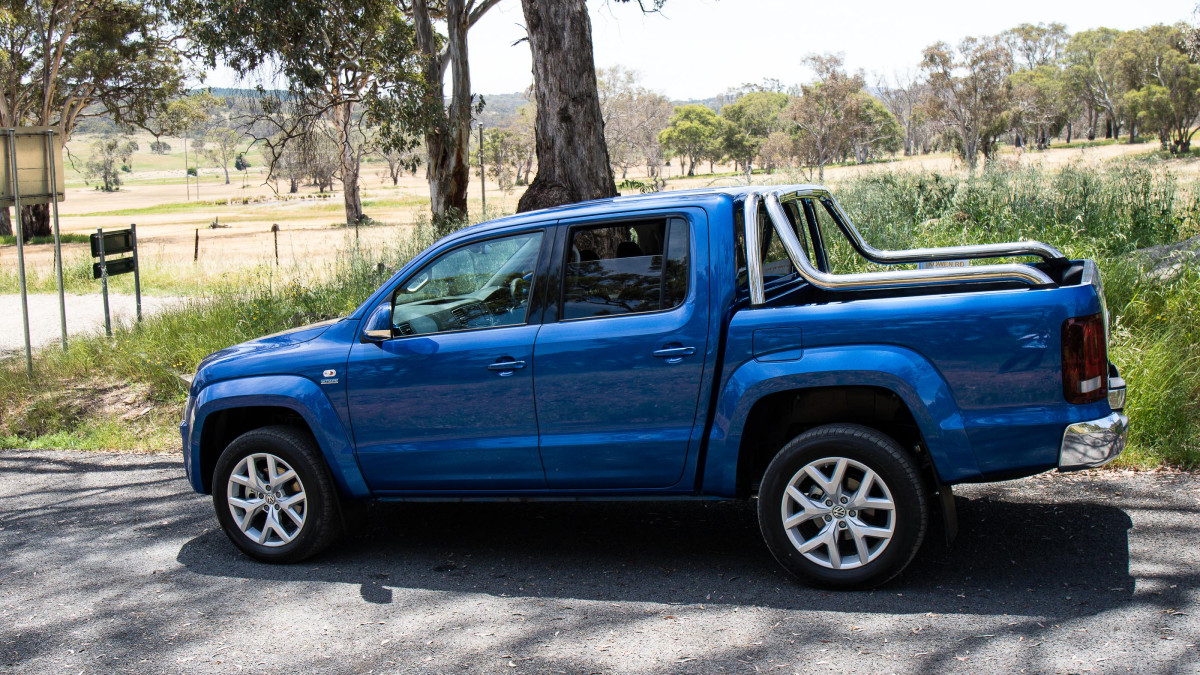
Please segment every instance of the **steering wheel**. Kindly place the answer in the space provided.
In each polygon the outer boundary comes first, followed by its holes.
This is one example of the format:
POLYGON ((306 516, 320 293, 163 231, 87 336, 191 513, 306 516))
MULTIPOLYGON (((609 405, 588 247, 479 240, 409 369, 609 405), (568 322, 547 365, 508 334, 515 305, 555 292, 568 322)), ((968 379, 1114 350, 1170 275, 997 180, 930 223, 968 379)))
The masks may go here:
POLYGON ((527 299, 530 285, 529 281, 524 277, 514 277, 510 283, 509 288, 511 300, 514 306, 519 306, 527 299))

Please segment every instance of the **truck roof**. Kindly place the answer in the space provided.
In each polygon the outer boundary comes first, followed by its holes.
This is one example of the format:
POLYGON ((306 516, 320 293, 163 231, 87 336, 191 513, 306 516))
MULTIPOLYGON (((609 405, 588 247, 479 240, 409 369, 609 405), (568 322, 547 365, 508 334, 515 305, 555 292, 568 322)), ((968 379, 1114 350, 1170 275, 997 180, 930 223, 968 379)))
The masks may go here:
POLYGON ((726 197, 735 199, 747 194, 769 189, 823 190, 823 186, 812 184, 757 186, 738 185, 734 186, 718 186, 684 190, 675 190, 592 200, 512 215, 471 226, 453 233, 446 239, 456 239, 489 231, 500 230, 555 218, 572 218, 603 214, 615 209, 626 209, 631 207, 658 208, 711 202, 716 198, 726 197))

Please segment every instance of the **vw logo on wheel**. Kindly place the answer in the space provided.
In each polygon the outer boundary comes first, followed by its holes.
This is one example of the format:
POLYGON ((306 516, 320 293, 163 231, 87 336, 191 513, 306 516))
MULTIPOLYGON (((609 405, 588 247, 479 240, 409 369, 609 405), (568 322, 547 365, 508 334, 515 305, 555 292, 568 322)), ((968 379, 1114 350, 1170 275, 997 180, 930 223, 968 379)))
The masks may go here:
POLYGON ((847 513, 847 509, 842 505, 838 505, 833 507, 832 511, 832 515, 836 518, 841 519, 846 517, 847 513))

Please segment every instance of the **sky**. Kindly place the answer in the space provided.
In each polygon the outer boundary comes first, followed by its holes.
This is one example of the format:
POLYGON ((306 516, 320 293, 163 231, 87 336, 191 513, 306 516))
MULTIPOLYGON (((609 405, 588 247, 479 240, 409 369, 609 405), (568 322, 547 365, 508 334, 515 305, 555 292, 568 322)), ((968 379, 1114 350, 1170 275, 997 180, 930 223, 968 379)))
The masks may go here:
MULTIPOLYGON (((805 82, 811 77, 801 63, 807 54, 842 53, 848 68, 866 70, 869 82, 917 68, 923 48, 940 40, 955 44, 964 36, 993 34, 1020 23, 1061 22, 1072 32, 1103 26, 1125 29, 1189 19, 1196 4, 1189 0, 1139 0, 1135 3, 1070 0, 1007 0, 997 3, 962 0, 803 2, 788 0, 667 0, 662 13, 643 15, 635 3, 625 4, 610 0, 589 0, 593 34, 596 67, 623 66, 640 73, 642 84, 675 100, 712 98, 733 86, 775 78, 787 85, 805 82)), ((468 34, 472 88, 478 94, 520 93, 532 83, 529 47, 524 41, 524 23, 520 0, 504 0, 488 12, 468 34)), ((212 86, 237 86, 228 71, 211 73, 205 83, 212 86)))

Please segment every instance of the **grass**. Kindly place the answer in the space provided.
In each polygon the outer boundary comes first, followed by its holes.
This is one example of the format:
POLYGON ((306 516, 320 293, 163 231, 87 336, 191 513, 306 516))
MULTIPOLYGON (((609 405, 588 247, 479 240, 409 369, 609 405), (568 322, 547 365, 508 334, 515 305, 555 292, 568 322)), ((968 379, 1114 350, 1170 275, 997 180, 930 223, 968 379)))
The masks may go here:
MULTIPOLYGON (((88 243, 90 235, 67 233, 62 233, 60 236, 60 242, 65 244, 72 243, 88 243)), ((54 240, 53 236, 37 236, 30 239, 24 245, 38 245, 53 244, 54 240)), ((16 245, 16 240, 15 235, 0 235, 0 245, 16 245)))
MULTIPOLYGON (((1102 268, 1113 326, 1111 356, 1130 385, 1127 410, 1133 422, 1130 445, 1119 466, 1200 468, 1200 335, 1200 265, 1164 280, 1149 274, 1152 264, 1134 251, 1200 234, 1200 184, 1183 182, 1161 162, 1116 162, 1100 169, 1069 166, 1058 170, 999 168, 968 177, 927 172, 873 174, 841 181, 834 193, 872 244, 885 249, 1038 239, 1059 247, 1071 256, 1095 258, 1102 268)), ((199 299, 134 326, 119 326, 112 342, 99 337, 73 339, 66 353, 49 348, 36 355, 34 382, 26 382, 20 358, 0 362, 0 400, 13 402, 0 409, 0 447, 76 447, 80 448, 175 447, 173 428, 186 389, 178 374, 192 372, 201 358, 217 349, 261 335, 348 312, 374 290, 386 275, 431 243, 436 234, 428 222, 375 249, 348 249, 326 269, 258 267, 199 290, 199 299), (136 421, 118 425, 93 407, 63 399, 61 392, 99 382, 133 382, 142 387, 132 407, 148 404, 154 411, 136 421)), ((867 269, 845 246, 832 250, 835 265, 843 269, 867 269)), ((159 286, 186 285, 184 280, 171 281, 171 271, 148 269, 159 286)), ((84 261, 69 261, 68 288, 82 281, 84 261)))

